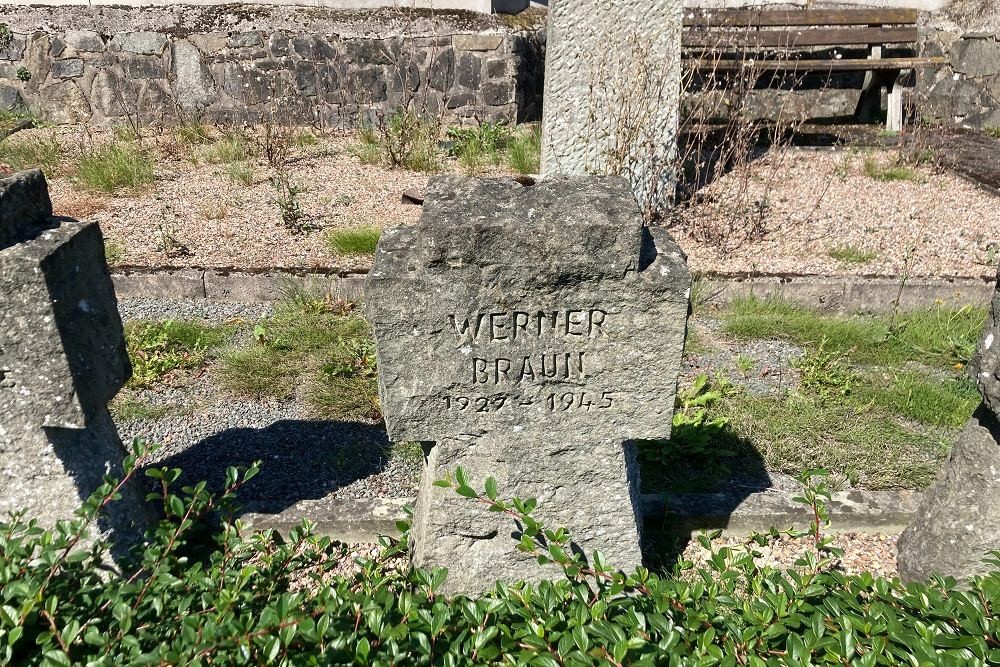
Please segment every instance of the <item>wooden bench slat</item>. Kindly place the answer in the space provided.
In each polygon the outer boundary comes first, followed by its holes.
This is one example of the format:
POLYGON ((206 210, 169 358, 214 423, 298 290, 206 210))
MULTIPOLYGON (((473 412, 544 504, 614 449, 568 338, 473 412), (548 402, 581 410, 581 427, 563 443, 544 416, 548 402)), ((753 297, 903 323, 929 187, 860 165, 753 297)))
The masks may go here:
POLYGON ((749 60, 698 58, 687 58, 682 61, 687 68, 709 69, 720 71, 730 71, 746 69, 759 71, 842 72, 880 70, 896 70, 913 69, 940 66, 946 63, 945 57, 932 57, 865 59, 807 60, 809 59, 793 60, 753 60, 752 65, 749 60))
POLYGON ((916 25, 918 18, 918 10, 912 9, 887 8, 889 9, 824 9, 778 10, 744 9, 701 10, 685 11, 684 20, 684 27, 773 27, 826 25, 830 26, 851 25, 916 25))
POLYGON ((683 32, 682 45, 687 48, 700 47, 717 49, 734 48, 750 48, 865 45, 907 43, 917 42, 918 34, 917 27, 896 27, 894 28, 823 28, 780 31, 715 31, 698 29, 683 32))

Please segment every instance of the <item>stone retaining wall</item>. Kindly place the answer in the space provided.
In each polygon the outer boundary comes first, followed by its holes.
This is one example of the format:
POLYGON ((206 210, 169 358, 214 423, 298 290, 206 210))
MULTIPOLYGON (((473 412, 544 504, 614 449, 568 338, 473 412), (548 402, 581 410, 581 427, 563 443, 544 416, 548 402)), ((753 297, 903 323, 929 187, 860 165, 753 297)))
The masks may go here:
POLYGON ((540 114, 542 45, 535 27, 523 18, 516 26, 499 18, 460 12, 430 14, 416 11, 334 12, 319 9, 263 7, 187 7, 136 10, 117 7, 0 7, 0 19, 8 30, 0 30, 0 107, 26 107, 53 123, 113 124, 134 117, 149 125, 196 118, 210 121, 251 122, 268 117, 352 127, 382 111, 405 106, 451 119, 532 120, 540 114))
POLYGON ((948 65, 938 70, 923 70, 918 74, 917 97, 922 119, 977 128, 1000 128, 1000 32, 973 32, 965 33, 934 29, 921 38, 920 46, 922 55, 947 57, 948 65))

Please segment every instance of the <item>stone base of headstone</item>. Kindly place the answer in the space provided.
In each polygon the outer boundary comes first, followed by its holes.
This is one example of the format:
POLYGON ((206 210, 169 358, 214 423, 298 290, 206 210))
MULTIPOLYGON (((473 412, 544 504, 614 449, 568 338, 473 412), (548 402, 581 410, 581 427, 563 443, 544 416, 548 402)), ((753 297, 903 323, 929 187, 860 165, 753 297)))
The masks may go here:
MULTIPOLYGON (((120 478, 122 462, 126 454, 106 407, 132 374, 117 303, 105 257, 104 240, 97 224, 54 217, 44 176, 36 169, 0 179, 0 512, 26 510, 26 517, 47 526, 72 518, 80 503, 102 484, 105 474, 120 478)), ((102 530, 114 540, 116 552, 138 539, 152 516, 137 483, 124 489, 121 499, 108 504, 102 530)))
POLYGON ((450 572, 444 586, 446 592, 480 591, 491 587, 497 579, 509 581, 559 578, 561 570, 557 565, 538 568, 533 557, 516 549, 523 527, 510 515, 491 512, 486 504, 472 501, 432 484, 461 466, 479 491, 487 477, 494 477, 502 494, 515 490, 523 499, 534 498, 539 502, 532 516, 550 529, 566 527, 573 539, 571 547, 589 561, 596 549, 602 553, 608 566, 630 572, 641 564, 639 484, 635 445, 614 441, 596 443, 560 438, 548 439, 542 434, 532 437, 451 440, 435 444, 427 457, 411 531, 413 562, 418 567, 448 566, 450 572))
MULTIPOLYGON (((52 527, 59 521, 74 518, 74 511, 103 483, 105 474, 117 479, 123 478, 122 462, 127 454, 109 413, 105 410, 96 416, 88 427, 81 429, 36 428, 20 433, 16 438, 5 436, 0 428, 0 516, 12 511, 24 510, 26 518, 36 519, 42 527, 52 527)), ((144 530, 155 521, 155 515, 144 499, 144 492, 139 481, 134 479, 122 488, 120 500, 109 503, 93 535, 100 533, 114 543, 117 551, 141 540, 144 530)))
POLYGON ((980 408, 956 439, 950 457, 934 485, 925 495, 915 519, 899 538, 897 559, 900 577, 905 581, 925 580, 934 573, 962 580, 988 573, 989 567, 984 561, 991 551, 1000 550, 1000 424, 986 408, 980 408))

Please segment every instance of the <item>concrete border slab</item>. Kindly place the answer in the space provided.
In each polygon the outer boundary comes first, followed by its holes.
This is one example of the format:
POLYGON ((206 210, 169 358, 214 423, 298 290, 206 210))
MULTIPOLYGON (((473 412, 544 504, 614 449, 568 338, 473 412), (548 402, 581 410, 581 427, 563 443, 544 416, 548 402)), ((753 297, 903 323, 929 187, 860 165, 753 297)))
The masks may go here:
MULTIPOLYGON (((752 532, 767 532, 771 527, 807 529, 812 519, 812 512, 792 499, 799 492, 765 491, 747 495, 728 492, 710 493, 644 494, 642 498, 643 516, 648 529, 678 534, 692 534, 703 530, 722 529, 725 536, 742 537, 752 532)), ((375 543, 381 535, 399 536, 395 523, 408 518, 403 508, 415 503, 415 498, 348 499, 328 498, 302 501, 278 514, 248 511, 241 518, 257 530, 272 529, 285 534, 304 519, 316 522, 318 534, 348 543, 375 543)), ((832 523, 831 533, 900 534, 911 520, 919 505, 921 493, 910 490, 880 491, 851 490, 834 494, 828 505, 832 523)))

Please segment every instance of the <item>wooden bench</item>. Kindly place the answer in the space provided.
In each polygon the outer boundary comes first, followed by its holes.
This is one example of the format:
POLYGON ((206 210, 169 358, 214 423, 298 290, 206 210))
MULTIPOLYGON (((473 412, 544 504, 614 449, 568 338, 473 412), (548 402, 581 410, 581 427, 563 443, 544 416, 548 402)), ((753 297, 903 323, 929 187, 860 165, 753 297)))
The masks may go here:
POLYGON ((777 72, 820 73, 866 72, 861 99, 855 114, 865 120, 870 120, 881 111, 882 88, 888 88, 887 130, 900 131, 903 120, 903 90, 914 81, 913 73, 917 68, 939 67, 946 63, 944 57, 917 57, 913 55, 918 35, 916 9, 811 9, 793 10, 733 9, 707 10, 685 11, 683 43, 686 65, 692 68, 725 72, 745 71, 758 75, 777 72), (828 51, 832 48, 869 50, 866 58, 832 57, 828 54, 816 55, 816 50, 828 51))

